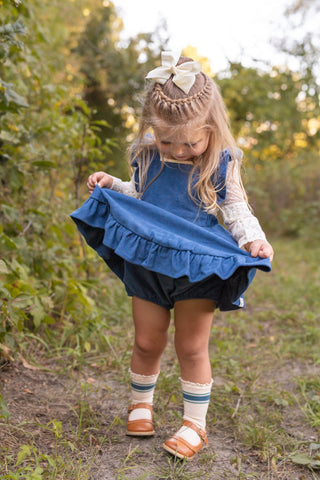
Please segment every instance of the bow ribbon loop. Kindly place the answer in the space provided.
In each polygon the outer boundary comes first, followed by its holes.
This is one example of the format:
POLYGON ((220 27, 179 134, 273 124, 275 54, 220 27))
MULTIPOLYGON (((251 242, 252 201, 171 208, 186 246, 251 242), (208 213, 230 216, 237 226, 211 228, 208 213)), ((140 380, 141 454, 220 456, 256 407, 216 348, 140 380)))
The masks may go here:
POLYGON ((188 94, 195 81, 195 77, 201 70, 201 64, 198 62, 190 61, 177 65, 180 55, 179 53, 168 51, 163 51, 161 57, 162 65, 154 69, 147 74, 146 79, 153 79, 156 83, 164 84, 173 74, 173 81, 177 87, 181 89, 184 93, 188 94))

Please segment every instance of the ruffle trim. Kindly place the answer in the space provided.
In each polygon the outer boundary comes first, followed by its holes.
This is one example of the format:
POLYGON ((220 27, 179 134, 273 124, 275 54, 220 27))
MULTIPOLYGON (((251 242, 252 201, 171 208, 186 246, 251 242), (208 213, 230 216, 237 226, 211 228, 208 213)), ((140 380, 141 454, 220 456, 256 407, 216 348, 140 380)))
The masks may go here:
POLYGON ((189 250, 182 250, 171 247, 161 245, 153 240, 146 239, 129 230, 124 226, 118 223, 110 213, 105 223, 104 229, 98 228, 85 222, 75 214, 70 215, 76 223, 81 233, 87 241, 88 245, 95 249, 100 256, 106 261, 110 259, 113 253, 119 257, 131 263, 140 265, 147 269, 176 278, 186 275, 191 282, 197 282, 215 273, 223 280, 228 279, 240 267, 258 268, 265 271, 270 271, 270 267, 260 261, 252 262, 240 262, 237 257, 221 257, 196 253, 189 250), (95 229, 95 234, 91 230, 95 229))
MULTIPOLYGON (((155 238, 147 238, 140 233, 135 232, 119 222, 113 215, 108 204, 100 201, 92 195, 84 205, 70 215, 74 220, 89 246, 95 249, 113 271, 123 280, 124 266, 124 261, 139 265, 147 269, 175 278, 187 276, 191 282, 196 282, 215 274, 219 276, 222 280, 226 280, 233 276, 240 267, 246 267, 248 278, 246 288, 253 278, 256 267, 266 272, 271 270, 269 259, 253 258, 245 252, 239 249, 239 253, 228 256, 198 253, 191 250, 162 244, 155 238)), ((240 291, 233 300, 238 306, 242 307, 239 297, 244 292, 240 291)), ((140 200, 130 199, 134 202, 140 200)))

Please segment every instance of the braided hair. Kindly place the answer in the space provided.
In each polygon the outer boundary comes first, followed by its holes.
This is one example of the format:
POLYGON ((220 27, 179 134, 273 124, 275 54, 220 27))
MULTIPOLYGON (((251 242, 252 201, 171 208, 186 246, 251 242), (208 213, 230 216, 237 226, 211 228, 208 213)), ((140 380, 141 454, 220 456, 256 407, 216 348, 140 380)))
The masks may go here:
MULTIPOLYGON (((210 77, 203 72, 199 72, 196 76, 195 81, 189 92, 185 93, 172 81, 173 75, 163 84, 153 82, 146 91, 137 138, 130 150, 130 163, 139 162, 139 183, 142 193, 151 184, 145 185, 145 181, 148 168, 156 152, 156 145, 153 137, 146 137, 147 133, 161 127, 172 128, 173 132, 188 128, 205 128, 209 134, 209 140, 207 150, 200 156, 195 158, 189 178, 188 187, 189 194, 193 200, 209 212, 214 212, 217 208, 217 192, 214 185, 217 178, 221 151, 228 147, 232 153, 236 150, 235 141, 231 133, 226 108, 217 85, 210 77)), ((187 57, 179 57, 178 65, 193 60, 187 57)))

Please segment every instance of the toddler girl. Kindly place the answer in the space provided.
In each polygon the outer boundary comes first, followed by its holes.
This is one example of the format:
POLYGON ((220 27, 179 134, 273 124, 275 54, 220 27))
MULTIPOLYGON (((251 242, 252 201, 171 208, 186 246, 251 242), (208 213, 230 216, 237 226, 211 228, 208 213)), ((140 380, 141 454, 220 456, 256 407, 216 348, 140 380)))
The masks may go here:
POLYGON ((152 82, 147 90, 137 138, 131 149, 130 161, 134 171, 131 181, 124 182, 103 172, 97 172, 89 177, 87 185, 92 194, 82 207, 71 215, 86 240, 121 279, 132 302, 135 336, 130 370, 132 397, 127 424, 127 435, 154 436, 153 413, 153 395, 160 368, 161 357, 166 345, 170 320, 170 310, 174 309, 175 347, 180 365, 184 407, 183 422, 178 431, 164 443, 164 449, 179 458, 191 459, 208 441, 206 434, 206 417, 212 383, 208 345, 213 313, 216 307, 223 311, 239 309, 244 306, 243 294, 252 280, 257 268, 268 272, 274 251, 248 206, 239 171, 241 155, 230 132, 225 106, 217 87, 213 80, 203 73, 199 63, 171 52, 162 52, 162 66, 151 71, 147 76, 152 82), (220 210, 227 230, 219 224, 216 215, 220 210))

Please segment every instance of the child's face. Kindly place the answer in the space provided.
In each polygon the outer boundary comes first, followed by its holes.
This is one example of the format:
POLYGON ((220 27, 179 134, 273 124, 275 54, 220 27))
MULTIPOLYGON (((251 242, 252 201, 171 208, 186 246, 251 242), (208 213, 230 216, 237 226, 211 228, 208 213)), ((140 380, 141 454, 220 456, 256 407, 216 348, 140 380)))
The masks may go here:
POLYGON ((171 127, 162 128, 158 127, 154 129, 155 139, 156 145, 160 153, 167 158, 179 161, 189 161, 205 152, 208 146, 210 132, 206 128, 194 127, 187 127, 183 129, 173 131, 171 127))

